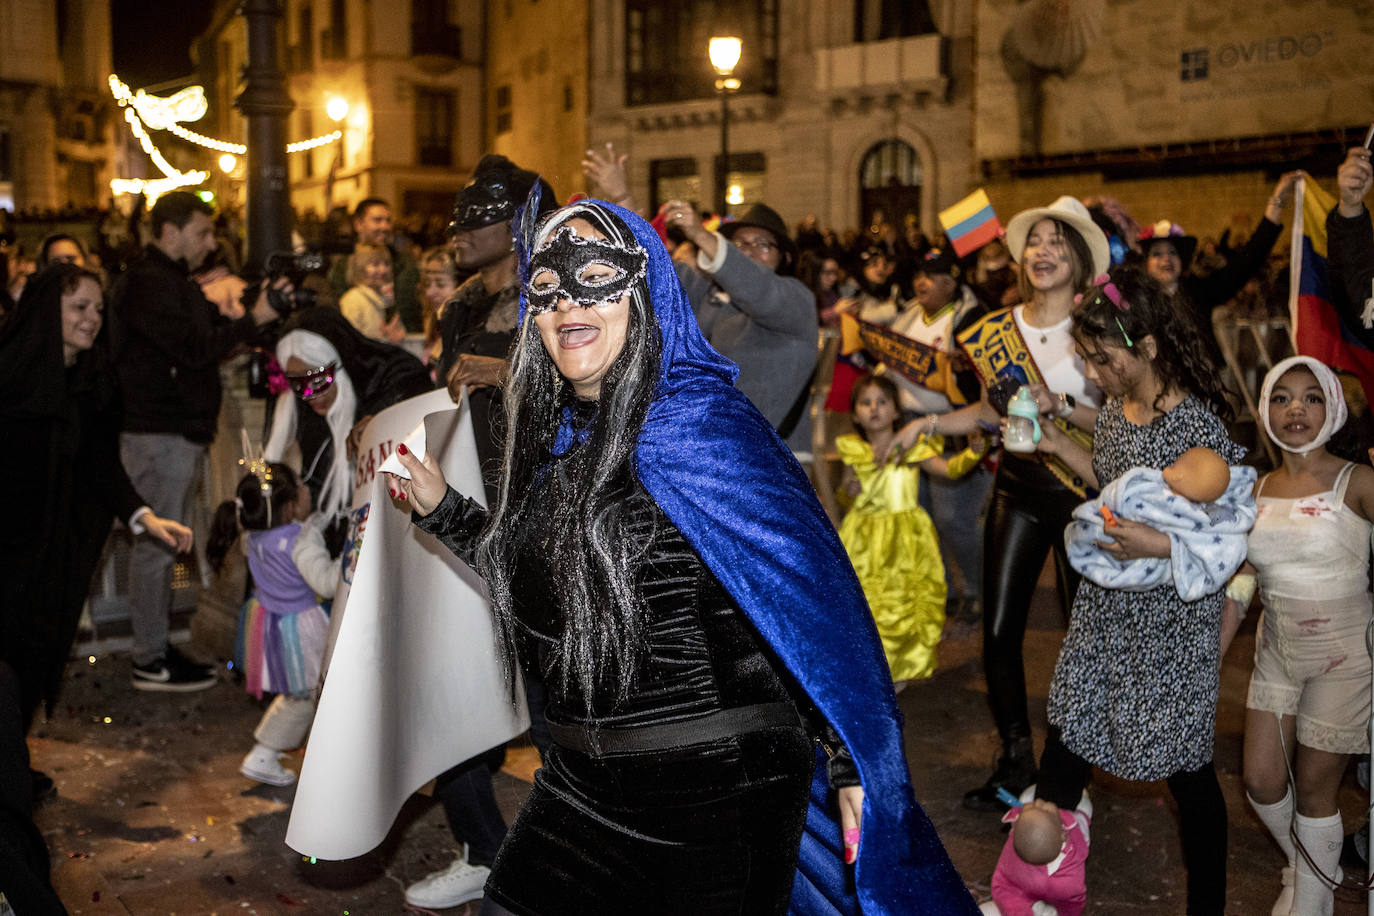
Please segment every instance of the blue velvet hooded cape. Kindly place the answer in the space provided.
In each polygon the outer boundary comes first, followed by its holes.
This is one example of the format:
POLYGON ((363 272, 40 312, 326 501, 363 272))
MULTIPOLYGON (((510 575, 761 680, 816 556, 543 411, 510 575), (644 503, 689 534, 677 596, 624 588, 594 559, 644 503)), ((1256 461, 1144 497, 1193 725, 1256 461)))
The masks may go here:
MULTIPOLYGON (((644 487, 703 560, 850 749, 866 793, 854 886, 848 884, 838 823, 832 814, 822 754, 819 758, 788 911, 798 914, 975 914, 979 913, 924 811, 915 801, 903 748, 900 717, 880 640, 854 570, 804 471, 770 425, 734 385, 739 369, 708 345, 656 230, 636 214, 603 201, 584 201, 606 209, 625 223, 649 256, 647 285, 663 342, 660 379, 636 446, 636 471, 644 487)), ((524 316, 529 251, 522 251, 521 321, 524 316)))

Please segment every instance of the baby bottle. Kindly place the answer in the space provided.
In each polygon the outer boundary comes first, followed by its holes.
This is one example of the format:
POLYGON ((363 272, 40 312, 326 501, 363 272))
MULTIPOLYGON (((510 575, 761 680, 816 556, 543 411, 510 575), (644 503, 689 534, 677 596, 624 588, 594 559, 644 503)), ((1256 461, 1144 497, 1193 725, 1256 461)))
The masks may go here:
POLYGON ((1030 453, 1035 451, 1036 444, 1040 441, 1042 433, 1039 422, 1039 405, 1028 387, 1022 386, 1008 402, 1006 430, 1003 439, 1003 447, 1010 451, 1020 453, 1030 453))

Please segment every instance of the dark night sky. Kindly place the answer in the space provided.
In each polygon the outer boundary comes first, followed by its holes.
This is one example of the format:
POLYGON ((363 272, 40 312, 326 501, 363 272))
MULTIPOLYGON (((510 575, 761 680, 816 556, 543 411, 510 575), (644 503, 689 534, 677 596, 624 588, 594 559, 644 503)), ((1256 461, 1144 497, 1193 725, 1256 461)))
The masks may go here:
POLYGON ((192 39, 207 27, 214 8, 213 0, 112 0, 113 62, 114 70, 131 88, 136 89, 188 75, 192 68, 189 50, 192 39))

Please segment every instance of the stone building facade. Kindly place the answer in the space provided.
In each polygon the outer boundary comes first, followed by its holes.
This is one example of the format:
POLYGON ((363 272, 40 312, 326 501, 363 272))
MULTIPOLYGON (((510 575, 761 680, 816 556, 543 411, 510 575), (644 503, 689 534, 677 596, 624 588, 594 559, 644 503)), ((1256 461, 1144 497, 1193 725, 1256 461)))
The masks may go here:
POLYGON ((68 0, 62 4, 41 0, 0 0, 0 207, 19 209, 58 209, 70 204, 80 207, 105 204, 109 196, 109 182, 116 172, 114 130, 119 127, 106 79, 110 71, 112 50, 109 0, 68 0))
POLYGON ((696 199, 711 209, 721 145, 721 107, 707 55, 707 39, 714 34, 739 34, 744 44, 736 74, 743 84, 728 100, 729 185, 739 189, 728 209, 737 214, 758 200, 773 206, 790 223, 814 213, 822 225, 843 230, 867 225, 879 209, 894 223, 909 213, 929 232, 936 226, 936 212, 966 192, 971 174, 972 17, 968 5, 954 0, 902 3, 873 0, 763 0, 733 3, 689 2, 666 5, 640 0, 592 0, 588 139, 593 146, 609 141, 628 154, 635 195, 648 207, 674 196, 696 199))
MULTIPOLYGON (((349 209, 366 197, 386 198, 399 213, 446 215, 455 192, 483 152, 483 115, 484 3, 461 0, 414 0, 379 4, 366 0, 284 0, 281 36, 282 63, 295 107, 288 119, 287 136, 295 141, 342 129, 342 141, 287 157, 292 205, 300 212, 326 213, 333 205, 349 209), (337 97, 348 103, 347 113, 337 125, 326 111, 329 100, 337 97)), ((245 25, 234 0, 221 0, 210 29, 196 42, 199 73, 224 138, 242 142, 247 125, 233 107, 239 72, 246 60, 245 25)))

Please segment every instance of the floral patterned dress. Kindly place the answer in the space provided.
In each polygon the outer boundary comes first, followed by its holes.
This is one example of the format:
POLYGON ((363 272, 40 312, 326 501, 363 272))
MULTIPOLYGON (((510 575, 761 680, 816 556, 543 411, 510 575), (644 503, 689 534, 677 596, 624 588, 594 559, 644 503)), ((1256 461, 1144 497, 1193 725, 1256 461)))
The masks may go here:
MULTIPOLYGON (((1050 690, 1048 720, 1061 729, 1063 744, 1072 752, 1120 778, 1151 781, 1203 766, 1212 760, 1219 677, 1219 646, 1224 590, 1189 603, 1182 600, 1171 583, 1144 591, 1108 590, 1085 579, 1079 587, 1050 690)), ((1211 448, 1235 465, 1246 451, 1228 438, 1222 422, 1199 399, 1190 395, 1171 411, 1140 427, 1124 417, 1121 399, 1111 399, 1100 411, 1094 435, 1093 468, 1102 487, 1134 467, 1164 468, 1196 445, 1211 448)))

